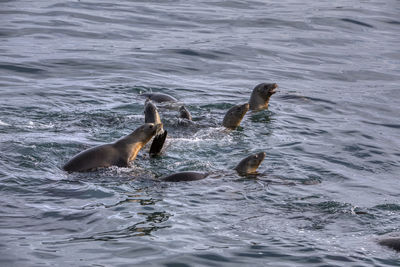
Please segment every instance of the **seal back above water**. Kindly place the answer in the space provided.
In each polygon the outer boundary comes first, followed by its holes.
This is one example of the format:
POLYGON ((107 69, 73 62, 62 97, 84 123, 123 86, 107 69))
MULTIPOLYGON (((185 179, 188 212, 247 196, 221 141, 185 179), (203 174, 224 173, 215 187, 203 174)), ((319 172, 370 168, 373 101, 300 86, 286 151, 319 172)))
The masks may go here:
MULTIPOLYGON (((266 156, 265 152, 261 152, 249 156, 240 161, 238 165, 236 166, 235 170, 241 175, 255 174, 257 169, 266 156)), ((191 181, 200 180, 205 178, 210 174, 208 173, 189 171, 185 172, 180 172, 161 178, 161 181, 170 182, 174 182, 191 181)))
POLYGON ((130 134, 120 139, 113 143, 97 146, 83 151, 76 155, 63 166, 63 170, 70 172, 82 172, 94 170, 101 167, 117 166, 122 167, 127 167, 129 162, 135 159, 140 150, 160 129, 160 124, 146 123, 138 128, 130 134))
POLYGON ((148 98, 153 101, 160 103, 165 102, 175 102, 179 101, 175 98, 169 95, 161 93, 144 93, 139 95, 148 98))
POLYGON ((181 172, 170 175, 162 178, 161 180, 167 182, 178 182, 191 181, 200 180, 205 178, 209 175, 208 173, 189 171, 185 171, 187 172, 181 172))
POLYGON ((377 242, 381 245, 388 247, 397 251, 400 252, 400 237, 389 237, 387 238, 381 239, 381 240, 377 242))

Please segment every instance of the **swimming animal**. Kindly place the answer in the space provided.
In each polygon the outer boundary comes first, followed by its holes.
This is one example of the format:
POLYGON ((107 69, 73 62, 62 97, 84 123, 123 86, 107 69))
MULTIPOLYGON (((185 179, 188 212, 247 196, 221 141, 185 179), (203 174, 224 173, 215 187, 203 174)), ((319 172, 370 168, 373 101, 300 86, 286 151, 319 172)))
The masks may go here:
POLYGON ((122 167, 129 167, 128 163, 136 158, 137 155, 140 150, 161 128, 161 124, 146 123, 135 130, 130 134, 120 139, 113 143, 101 145, 85 150, 76 155, 63 166, 63 169, 68 172, 82 172, 95 170, 101 167, 117 166, 122 167))
POLYGON ((239 126, 244 116, 249 109, 249 105, 250 104, 246 103, 245 104, 237 105, 228 110, 224 117, 222 124, 224 126, 229 129, 234 129, 239 126))
POLYGON ((180 112, 179 118, 190 120, 192 120, 192 117, 190 113, 186 108, 185 106, 181 106, 179 109, 179 114, 180 112))
POLYGON ((185 171, 187 172, 181 172, 170 175, 163 178, 162 177, 162 181, 169 182, 176 182, 191 181, 200 180, 205 178, 210 174, 206 173, 190 171, 185 171))
POLYGON ((269 101, 271 96, 276 93, 276 88, 279 86, 275 83, 261 83, 256 86, 253 90, 249 101, 249 105, 250 110, 254 111, 258 111, 269 108, 268 107, 269 101))
POLYGON ((161 93, 144 93, 139 95, 147 98, 151 100, 159 103, 166 102, 175 102, 179 101, 175 98, 169 95, 161 93))
MULTIPOLYGON (((261 152, 259 153, 253 154, 247 157, 240 161, 238 165, 234 168, 238 173, 238 174, 243 176, 253 174, 255 174, 257 169, 266 156, 265 152, 261 152)), ((208 173, 190 171, 186 171, 182 172, 175 173, 165 177, 161 178, 161 181, 170 182, 174 182, 191 181, 200 180, 205 178, 210 174, 208 173)))
POLYGON ((239 175, 243 175, 254 174, 261 163, 265 158, 266 154, 265 152, 261 152, 259 153, 253 154, 247 157, 240 161, 238 165, 234 168, 239 174, 239 175))
POLYGON ((400 252, 400 237, 386 237, 388 238, 384 238, 378 241, 379 244, 390 248, 395 250, 399 252, 400 252))

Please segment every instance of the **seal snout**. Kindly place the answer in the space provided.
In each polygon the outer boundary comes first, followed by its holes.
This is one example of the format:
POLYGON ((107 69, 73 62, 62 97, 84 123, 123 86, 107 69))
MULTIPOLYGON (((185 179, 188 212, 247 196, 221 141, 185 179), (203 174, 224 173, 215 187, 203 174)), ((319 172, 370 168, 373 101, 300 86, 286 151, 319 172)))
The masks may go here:
POLYGON ((269 92, 271 95, 276 93, 278 91, 276 89, 278 88, 278 84, 277 83, 273 83, 271 86, 270 90, 269 91, 269 92))
POLYGON ((265 152, 261 152, 257 154, 256 153, 256 158, 260 160, 261 161, 263 161, 265 158, 266 157, 266 153, 265 152))

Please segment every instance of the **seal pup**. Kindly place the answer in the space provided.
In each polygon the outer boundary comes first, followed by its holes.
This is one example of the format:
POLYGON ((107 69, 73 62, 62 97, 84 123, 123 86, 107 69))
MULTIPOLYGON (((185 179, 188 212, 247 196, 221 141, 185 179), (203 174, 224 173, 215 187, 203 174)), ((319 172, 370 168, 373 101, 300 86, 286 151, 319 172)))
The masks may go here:
POLYGON ((144 94, 140 94, 140 96, 143 96, 150 99, 151 100, 159 103, 166 102, 175 102, 179 101, 175 98, 169 95, 161 93, 142 93, 144 94))
POLYGON ((135 130, 130 134, 120 139, 113 143, 101 145, 85 150, 76 155, 63 166, 63 169, 68 172, 82 172, 95 170, 101 167, 108 167, 114 165, 120 167, 129 167, 128 163, 136 158, 137 155, 141 148, 160 130, 161 126, 160 124, 146 123, 135 130))
POLYGON ((275 83, 261 83, 256 86, 253 90, 249 101, 250 109, 250 110, 254 111, 258 111, 269 108, 268 107, 269 101, 271 96, 276 93, 275 89, 279 86, 275 83))
POLYGON ((147 99, 145 103, 144 111, 145 117, 145 123, 151 123, 160 124, 161 126, 160 130, 157 132, 153 140, 152 145, 151 145, 149 154, 153 157, 159 155, 162 149, 166 139, 167 135, 167 131, 163 129, 161 119, 156 106, 154 105, 150 99, 147 99))
POLYGON ((224 117, 222 124, 225 127, 229 129, 234 129, 239 126, 245 114, 246 114, 249 109, 249 105, 250 104, 246 103, 245 104, 237 105, 228 110, 224 117))
POLYGON ((397 251, 398 252, 400 252, 400 237, 390 237, 379 240, 378 242, 380 245, 388 247, 397 251))
POLYGON ((261 163, 265 158, 266 154, 265 152, 261 152, 259 153, 253 154, 247 157, 240 161, 238 165, 234 168, 237 171, 239 175, 242 175, 255 174, 257 169, 261 163))
POLYGON ((191 121, 192 119, 192 117, 190 113, 186 108, 185 106, 180 106, 179 111, 179 118, 186 119, 191 121))
MULTIPOLYGON (((257 169, 266 156, 265 152, 261 152, 259 153, 253 154, 247 157, 240 161, 238 165, 234 168, 238 173, 240 175, 246 175, 255 174, 257 169)), ((203 179, 207 177, 209 173, 198 172, 188 171, 180 172, 161 178, 161 181, 170 182, 195 181, 203 179)))

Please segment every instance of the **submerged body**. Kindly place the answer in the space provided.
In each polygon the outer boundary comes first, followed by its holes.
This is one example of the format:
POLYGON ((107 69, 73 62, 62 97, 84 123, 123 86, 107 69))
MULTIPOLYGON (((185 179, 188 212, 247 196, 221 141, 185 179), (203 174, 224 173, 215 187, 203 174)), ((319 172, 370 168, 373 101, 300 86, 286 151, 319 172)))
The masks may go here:
POLYGON ((250 107, 249 105, 250 110, 255 111, 263 110, 268 108, 269 102, 271 96, 276 93, 275 89, 279 86, 275 83, 262 83, 258 85, 253 89, 249 102, 250 107))
POLYGON ((188 171, 186 172, 181 172, 170 175, 162 178, 162 181, 170 182, 174 182, 191 181, 200 180, 206 178, 208 175, 208 173, 196 172, 188 171))
MULTIPOLYGON (((245 175, 254 174, 261 163, 265 158, 266 155, 264 151, 259 153, 253 154, 243 159, 239 163, 235 168, 239 175, 245 175)), ((161 178, 162 181, 171 182, 176 182, 193 181, 200 180, 205 178, 210 174, 206 173, 198 172, 187 171, 185 172, 180 172, 161 178)))
POLYGON ((122 167, 127 167, 129 162, 135 159, 140 150, 156 133, 161 128, 160 124, 146 123, 138 128, 130 134, 118 140, 114 143, 97 146, 83 151, 76 155, 63 166, 63 170, 70 172, 82 172, 94 170, 101 167, 117 166, 122 167))
POLYGON ((169 95, 161 93, 142 93, 144 94, 140 94, 140 96, 143 96, 151 100, 159 103, 166 102, 175 102, 179 101, 175 98, 169 95))
POLYGON ((241 105, 237 105, 228 110, 228 111, 225 115, 222 124, 223 126, 229 129, 234 129, 240 125, 240 123, 245 115, 249 109, 249 105, 250 104, 246 103, 241 105))
POLYGON ((400 252, 400 237, 388 237, 390 238, 385 238, 379 241, 378 243, 381 245, 388 247, 397 251, 400 252))

